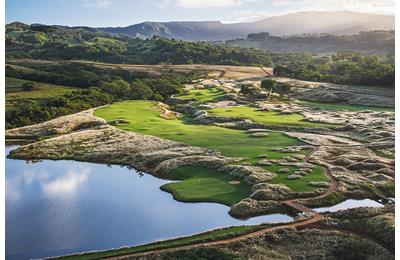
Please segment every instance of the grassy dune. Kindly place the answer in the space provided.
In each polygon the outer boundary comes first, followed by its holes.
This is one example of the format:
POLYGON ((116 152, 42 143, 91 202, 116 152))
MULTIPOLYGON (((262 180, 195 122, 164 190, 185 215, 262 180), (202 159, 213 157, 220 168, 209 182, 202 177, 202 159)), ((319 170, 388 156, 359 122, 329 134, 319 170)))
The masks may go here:
POLYGON ((329 179, 325 176, 323 172, 323 168, 319 166, 314 167, 313 171, 299 179, 294 179, 290 180, 286 177, 299 169, 296 167, 289 167, 273 165, 266 168, 272 172, 277 173, 277 177, 270 181, 270 183, 277 184, 283 183, 294 191, 297 192, 304 192, 313 191, 317 189, 317 187, 309 185, 310 182, 314 182, 329 181, 329 179), (279 169, 286 168, 290 169, 288 173, 279 173, 279 169))
POLYGON ((301 101, 301 104, 312 108, 314 107, 318 107, 324 110, 333 111, 345 110, 350 111, 362 111, 367 110, 378 111, 384 111, 393 112, 395 111, 394 107, 380 107, 374 106, 354 105, 347 104, 331 103, 325 103, 310 101, 301 101))
POLYGON ((281 114, 276 112, 266 111, 262 111, 257 108, 246 106, 234 106, 236 107, 215 108, 207 111, 212 115, 228 117, 240 118, 249 119, 255 122, 267 125, 278 125, 308 127, 336 127, 336 125, 331 124, 317 123, 313 122, 305 121, 302 115, 298 114, 281 114))
MULTIPOLYGON (((243 131, 207 125, 193 125, 188 118, 178 118, 166 119, 160 116, 161 112, 156 102, 150 101, 137 100, 120 102, 95 110, 95 115, 103 118, 110 122, 117 119, 123 119, 127 122, 116 126, 121 129, 155 136, 184 143, 195 146, 218 150, 225 156, 243 158, 243 162, 249 162, 256 165, 260 159, 259 155, 265 155, 270 159, 278 159, 295 154, 276 151, 273 149, 303 144, 300 140, 290 137, 278 132, 269 132, 268 136, 254 137, 243 131)), ((251 191, 249 186, 244 183, 237 185, 228 184, 233 178, 227 174, 210 169, 190 167, 183 167, 170 174, 170 178, 182 181, 163 185, 162 189, 173 194, 176 200, 197 202, 201 201, 216 202, 231 205, 250 195, 251 191)), ((325 180, 322 171, 317 170, 300 180, 289 180, 284 176, 280 174, 270 182, 286 184, 295 191, 307 191, 316 189, 308 185, 308 181, 325 180)), ((302 155, 308 151, 301 151, 302 155)))
POLYGON ((278 159, 290 155, 290 153, 284 153, 270 150, 274 148, 283 148, 288 146, 299 145, 303 143, 297 139, 293 138, 277 132, 271 132, 268 136, 255 138, 249 134, 242 131, 207 125, 193 125, 185 118, 168 120, 160 117, 160 111, 156 106, 156 102, 139 100, 135 101, 127 101, 115 103, 109 106, 95 110, 95 115, 103 118, 110 122, 117 119, 123 119, 129 122, 117 126, 118 128, 139 133, 151 135, 171 140, 177 141, 191 145, 219 150, 224 155, 232 157, 239 157, 244 158, 250 161, 258 160, 258 156, 262 154, 267 154, 270 159, 278 159))

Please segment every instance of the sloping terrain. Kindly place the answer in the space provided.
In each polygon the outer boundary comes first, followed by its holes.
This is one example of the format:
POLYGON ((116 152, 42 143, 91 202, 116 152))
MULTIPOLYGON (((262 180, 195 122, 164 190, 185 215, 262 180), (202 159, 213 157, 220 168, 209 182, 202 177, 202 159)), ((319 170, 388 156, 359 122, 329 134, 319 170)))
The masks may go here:
POLYGON ((382 30, 394 30, 394 17, 390 16, 370 14, 365 14, 349 12, 301 12, 268 18, 260 21, 249 23, 238 23, 226 24, 216 21, 192 22, 188 21, 176 22, 146 22, 132 25, 125 27, 110 27, 96 28, 97 30, 106 32, 122 34, 133 37, 144 37, 149 38, 155 35, 170 38, 190 40, 222 40, 238 38, 244 38, 250 33, 268 32, 274 35, 306 34, 315 33, 346 34, 353 34, 361 31, 382 30))

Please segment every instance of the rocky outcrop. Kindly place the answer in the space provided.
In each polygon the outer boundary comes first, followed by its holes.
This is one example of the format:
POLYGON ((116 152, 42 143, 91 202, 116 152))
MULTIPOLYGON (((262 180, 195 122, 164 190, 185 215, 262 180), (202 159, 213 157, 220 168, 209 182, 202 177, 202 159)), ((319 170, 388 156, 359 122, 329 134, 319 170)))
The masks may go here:
POLYGON ((251 216, 256 216, 266 214, 277 213, 286 212, 285 207, 277 201, 270 200, 264 201, 260 201, 249 198, 240 201, 232 206, 229 212, 229 214, 237 218, 247 218, 251 216))
POLYGON ((233 176, 238 176, 236 177, 242 178, 248 183, 252 185, 258 183, 267 181, 272 179, 277 176, 276 175, 275 173, 270 172, 265 169, 261 167, 242 165, 236 165, 232 164, 221 167, 220 170, 228 173, 233 176))
POLYGON ((257 200, 269 200, 280 201, 289 199, 294 197, 295 193, 289 188, 286 185, 280 184, 258 183, 260 184, 256 184, 251 188, 255 191, 251 194, 250 198, 257 200))
MULTIPOLYGON (((8 130, 6 133, 7 137, 23 137, 38 138, 49 137, 47 139, 21 146, 10 153, 9 157, 28 160, 43 159, 69 159, 109 164, 116 164, 130 166, 138 170, 144 171, 161 176, 166 174, 177 167, 189 165, 194 166, 204 166, 217 168, 235 161, 235 159, 222 156, 218 151, 186 145, 181 143, 146 135, 120 130, 107 124, 105 120, 94 116, 92 109, 75 114, 61 117, 39 124, 8 130), (56 132, 59 136, 51 138, 56 132)), ((249 179, 257 179, 255 175, 249 179)))
POLYGON ((163 175, 179 166, 188 165, 203 166, 205 165, 219 167, 222 165, 230 163, 234 159, 221 156, 218 152, 212 150, 190 146, 180 143, 151 136, 138 134, 117 129, 110 126, 99 129, 84 130, 29 144, 20 147, 10 153, 10 158, 27 159, 69 159, 109 164, 127 165, 139 170, 159 175, 163 175))
POLYGON ((86 129, 100 128, 107 127, 107 123, 104 119, 97 117, 93 116, 94 108, 89 110, 83 111, 78 113, 57 118, 38 124, 22 127, 12 129, 5 131, 6 138, 25 138, 34 139, 57 135, 66 134, 76 131, 86 129))

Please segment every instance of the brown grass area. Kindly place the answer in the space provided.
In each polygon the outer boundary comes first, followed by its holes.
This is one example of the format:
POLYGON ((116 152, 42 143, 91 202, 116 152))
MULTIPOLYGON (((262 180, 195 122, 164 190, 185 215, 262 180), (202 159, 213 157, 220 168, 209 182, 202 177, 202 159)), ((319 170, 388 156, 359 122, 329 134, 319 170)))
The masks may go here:
POLYGON ((78 60, 66 61, 53 61, 43 60, 21 59, 9 59, 5 62, 8 64, 49 64, 54 63, 54 64, 74 62, 75 63, 85 63, 94 65, 103 68, 109 68, 111 69, 118 68, 137 73, 144 73, 152 76, 157 77, 164 71, 172 70, 181 72, 202 71, 206 71, 210 77, 236 78, 259 77, 261 76, 272 75, 274 69, 266 67, 237 66, 219 65, 196 64, 172 65, 148 65, 126 64, 112 64, 78 60))

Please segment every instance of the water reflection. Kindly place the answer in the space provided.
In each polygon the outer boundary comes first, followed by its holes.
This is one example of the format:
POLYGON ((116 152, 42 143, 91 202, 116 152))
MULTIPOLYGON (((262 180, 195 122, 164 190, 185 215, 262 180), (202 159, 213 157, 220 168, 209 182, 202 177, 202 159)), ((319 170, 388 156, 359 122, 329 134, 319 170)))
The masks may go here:
POLYGON ((51 181, 42 183, 42 189, 44 193, 48 196, 68 195, 72 195, 76 194, 78 188, 82 188, 82 187, 87 181, 90 173, 90 169, 85 168, 77 171, 73 170, 67 172, 67 174, 61 176, 51 181))
MULTIPOLYGON (((188 235, 219 227, 267 222, 283 222, 293 220, 289 216, 277 214, 252 218, 245 221, 232 218, 227 213, 229 208, 223 205, 212 203, 182 203, 175 201, 169 193, 163 192, 158 187, 168 182, 143 173, 139 174, 126 168, 115 166, 109 167, 102 165, 71 161, 53 161, 47 160, 33 164, 28 164, 23 161, 6 159, 6 259, 24 259, 65 254, 82 251, 99 250, 145 243, 161 239, 188 235)), ((16 147, 6 147, 6 155, 10 150, 16 147)))

